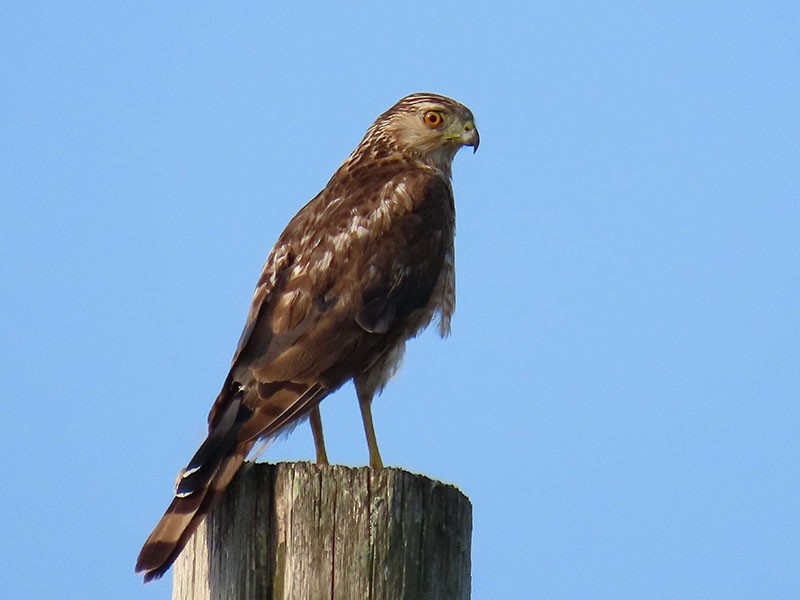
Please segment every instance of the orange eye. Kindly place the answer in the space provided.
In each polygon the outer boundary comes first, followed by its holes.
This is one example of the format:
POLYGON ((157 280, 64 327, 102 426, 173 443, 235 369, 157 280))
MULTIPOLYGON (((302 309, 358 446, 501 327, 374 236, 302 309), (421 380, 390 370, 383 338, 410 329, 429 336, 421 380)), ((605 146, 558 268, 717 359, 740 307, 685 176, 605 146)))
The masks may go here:
POLYGON ((444 120, 441 114, 435 111, 427 111, 423 117, 423 121, 428 127, 433 128, 438 127, 444 120))

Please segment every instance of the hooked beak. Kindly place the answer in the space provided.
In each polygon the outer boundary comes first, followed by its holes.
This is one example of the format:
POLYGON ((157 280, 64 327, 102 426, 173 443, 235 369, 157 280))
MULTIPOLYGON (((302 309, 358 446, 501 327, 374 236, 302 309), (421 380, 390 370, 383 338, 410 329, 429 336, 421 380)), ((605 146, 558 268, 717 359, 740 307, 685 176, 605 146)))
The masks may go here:
POLYGON ((472 146, 473 148, 473 153, 477 152, 479 146, 480 140, 479 132, 475 126, 473 121, 469 120, 464 126, 464 130, 461 139, 463 145, 472 146))

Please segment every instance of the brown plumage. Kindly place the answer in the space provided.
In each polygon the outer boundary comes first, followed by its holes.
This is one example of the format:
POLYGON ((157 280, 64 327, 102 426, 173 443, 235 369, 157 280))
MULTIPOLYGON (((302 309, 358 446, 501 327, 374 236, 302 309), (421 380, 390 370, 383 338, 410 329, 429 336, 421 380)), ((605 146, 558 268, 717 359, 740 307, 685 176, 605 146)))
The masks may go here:
POLYGON ((454 248, 455 209, 450 181, 452 159, 463 144, 478 148, 479 138, 471 111, 443 95, 423 93, 405 97, 375 120, 360 143, 319 194, 297 213, 278 239, 263 268, 229 374, 209 414, 209 435, 177 479, 175 498, 141 549, 136 568, 148 580, 163 576, 230 481, 258 439, 271 438, 310 414, 318 462, 327 462, 318 407, 319 401, 349 380, 354 379, 367 437, 372 468, 383 467, 372 426, 370 403, 398 367, 407 341, 439 315, 441 335, 448 334, 455 301, 454 248))

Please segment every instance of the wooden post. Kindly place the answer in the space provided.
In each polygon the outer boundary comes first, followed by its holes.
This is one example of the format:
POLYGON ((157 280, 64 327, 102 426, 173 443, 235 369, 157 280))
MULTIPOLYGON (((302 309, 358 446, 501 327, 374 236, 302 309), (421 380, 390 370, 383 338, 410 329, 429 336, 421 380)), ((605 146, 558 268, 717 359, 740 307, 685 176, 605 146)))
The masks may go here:
POLYGON ((471 506, 468 499, 454 487, 394 468, 378 470, 297 463, 265 464, 245 463, 218 505, 194 535, 174 566, 173 600, 469 600, 470 593, 471 506))

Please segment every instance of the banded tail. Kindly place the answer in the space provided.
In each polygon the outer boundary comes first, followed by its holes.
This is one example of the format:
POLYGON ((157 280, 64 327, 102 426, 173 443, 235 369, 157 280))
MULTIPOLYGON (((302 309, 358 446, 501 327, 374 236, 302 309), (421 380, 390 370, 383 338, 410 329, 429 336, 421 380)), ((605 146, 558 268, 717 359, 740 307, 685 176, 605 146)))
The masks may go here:
POLYGON ((137 559, 135 572, 144 574, 144 583, 159 578, 170 568, 195 531, 228 486, 257 440, 262 437, 271 437, 307 414, 329 391, 318 384, 302 386, 291 382, 282 382, 268 386, 258 385, 256 408, 251 408, 247 392, 240 390, 226 398, 222 394, 212 410, 209 434, 176 481, 175 496, 161 519, 145 542, 137 559), (264 394, 265 388, 269 389, 268 396, 264 394))

